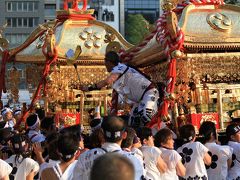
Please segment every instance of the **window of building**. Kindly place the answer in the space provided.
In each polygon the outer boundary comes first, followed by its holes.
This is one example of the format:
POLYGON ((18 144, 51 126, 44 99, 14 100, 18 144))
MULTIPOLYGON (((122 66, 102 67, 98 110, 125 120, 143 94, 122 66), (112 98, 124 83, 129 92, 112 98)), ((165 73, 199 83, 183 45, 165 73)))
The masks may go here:
POLYGON ((17 34, 17 44, 21 44, 22 42, 22 34, 17 34))
POLYGON ((45 4, 45 9, 56 9, 56 4, 45 4))
POLYGON ((17 2, 12 2, 12 11, 17 11, 17 2))
POLYGON ((12 18, 12 27, 17 27, 17 18, 12 18))
POLYGON ((38 26, 39 24, 39 18, 34 18, 34 26, 38 26))
POLYGON ((33 27, 33 18, 29 18, 28 21, 29 19, 28 26, 29 27, 33 27))
POLYGON ((28 27, 28 18, 23 18, 23 27, 28 27))
POLYGON ((22 28, 33 27, 38 26, 39 22, 39 18, 37 17, 31 17, 29 18, 26 17, 22 18, 6 18, 6 20, 9 28, 10 27, 15 27, 22 28))
POLYGON ((6 7, 7 7, 7 11, 10 12, 20 12, 24 11, 25 12, 29 12, 38 11, 38 2, 30 1, 17 2, 13 1, 14 2, 7 2, 6 7))
POLYGON ((12 7, 12 4, 9 2, 7 2, 7 11, 11 11, 12 7))
POLYGON ((23 2, 23 11, 27 11, 28 9, 28 2, 23 2))
POLYGON ((38 2, 34 2, 34 11, 38 11, 38 6, 39 8, 38 2))
POLYGON ((11 39, 10 43, 13 44, 17 44, 17 35, 11 35, 11 39))
POLYGON ((112 11, 108 11, 108 9, 105 9, 103 12, 102 16, 102 20, 105 21, 114 21, 114 15, 112 11))
POLYGON ((22 27, 22 18, 18 18, 18 27, 22 27))
POLYGON ((11 18, 6 18, 7 24, 8 27, 12 27, 12 23, 11 18))
POLYGON ((18 11, 23 11, 23 3, 22 2, 18 2, 18 11))
POLYGON ((10 44, 14 45, 18 44, 22 44, 26 39, 29 35, 27 34, 23 34, 19 33, 21 34, 6 34, 6 38, 9 40, 10 44))
POLYGON ((28 2, 28 11, 33 11, 33 2, 28 2))
POLYGON ((114 5, 114 0, 104 0, 103 3, 105 5, 112 5, 110 6, 114 5))

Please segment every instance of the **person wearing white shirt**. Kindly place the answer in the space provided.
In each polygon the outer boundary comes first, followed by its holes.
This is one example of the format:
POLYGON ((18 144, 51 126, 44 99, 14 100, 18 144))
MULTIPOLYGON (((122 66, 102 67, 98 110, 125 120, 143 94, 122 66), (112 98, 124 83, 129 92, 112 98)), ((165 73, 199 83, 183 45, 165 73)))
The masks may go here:
POLYGON ((0 180, 9 180, 9 176, 12 171, 12 167, 6 162, 1 159, 0 160, 0 180))
POLYGON ((20 180, 22 179, 33 180, 34 176, 38 173, 39 169, 39 166, 37 162, 30 158, 31 152, 30 144, 29 144, 26 136, 21 134, 15 134, 11 139, 11 145, 13 149, 14 153, 11 157, 5 160, 11 167, 12 165, 13 170, 10 175, 10 177, 11 179, 20 180))
POLYGON ((226 130, 226 134, 228 138, 228 145, 232 148, 233 148, 232 162, 231 167, 228 172, 228 179, 231 180, 236 179, 236 180, 240 179, 240 126, 234 123, 227 126, 226 130))
POLYGON ((228 173, 228 169, 229 169, 232 162, 232 150, 233 149, 228 146, 222 146, 216 143, 217 134, 216 132, 216 128, 214 123, 210 121, 206 121, 201 124, 199 131, 199 134, 203 136, 205 145, 209 150, 209 153, 212 158, 212 163, 208 166, 206 166, 208 177, 211 180, 226 180, 228 173))
POLYGON ((140 150, 137 148, 133 148, 133 143, 135 136, 136 138, 136 133, 134 129, 129 127, 126 127, 127 136, 126 137, 122 142, 121 146, 124 151, 128 152, 132 152, 132 154, 136 157, 143 163, 143 156, 140 150), (140 151, 140 153, 138 152, 140 151))
POLYGON ((27 134, 29 138, 32 143, 41 142, 45 141, 45 137, 42 133, 41 135, 40 126, 40 120, 37 114, 32 114, 27 118, 26 123, 28 127, 28 132, 27 134))
POLYGON ((161 152, 162 150, 162 155, 161 155, 164 161, 165 163, 166 161, 167 167, 168 167, 166 172, 161 175, 162 179, 167 180, 178 180, 178 176, 185 176, 186 170, 186 169, 182 163, 182 161, 181 163, 182 158, 177 151, 174 150, 174 144, 173 135, 171 130, 167 128, 162 128, 164 129, 159 130, 157 134, 154 137, 155 146, 160 148, 161 152))
MULTIPOLYGON (((100 156, 106 153, 117 153, 129 159, 133 165, 135 170, 135 180, 140 180, 143 176, 144 171, 143 168, 143 164, 130 152, 126 152, 121 149, 121 145, 122 141, 126 136, 124 121, 119 117, 114 116, 104 117, 101 127, 102 126, 104 132, 104 136, 106 141, 102 146, 101 148, 95 148, 87 151, 80 155, 78 159, 78 161, 73 173, 73 180, 88 180, 90 176, 90 173, 94 160, 100 156)), ((111 166, 111 164, 108 165, 111 166)))
MULTIPOLYGON (((111 74, 107 78, 99 82, 88 87, 83 85, 81 88, 82 91, 87 91, 98 90, 108 85, 112 85, 112 89, 114 89, 113 98, 112 102, 117 102, 121 96, 122 101, 133 105, 133 107, 130 114, 129 125, 137 127, 140 125, 144 125, 151 121, 152 117, 157 113, 158 107, 159 92, 155 84, 150 81, 148 77, 141 72, 135 68, 122 63, 117 53, 112 51, 106 53, 105 58, 105 64, 107 71, 111 74)), ((111 114, 117 114, 117 109, 112 110, 111 114)), ((112 103, 114 107, 118 103, 112 103)))
POLYGON ((33 149, 36 156, 36 160, 37 160, 40 166, 39 175, 39 179, 40 179, 42 171, 47 168, 53 167, 54 166, 59 163, 60 163, 60 157, 58 151, 57 144, 58 146, 58 141, 59 133, 53 133, 49 135, 48 136, 46 139, 46 143, 48 155, 44 159, 43 154, 44 150, 42 147, 41 143, 34 143, 33 145, 33 149))
POLYGON ((181 127, 180 127, 179 131, 180 133, 180 137, 183 139, 184 143, 182 146, 177 149, 177 151, 182 157, 182 162, 186 169, 186 174, 179 179, 181 179, 185 180, 186 179, 196 179, 207 180, 208 178, 206 169, 205 164, 210 166, 211 162, 211 158, 209 154, 208 155, 208 150, 203 144, 199 142, 195 142, 196 135, 195 132, 194 126, 190 124, 188 124, 181 127))
POLYGON ((73 172, 77 162, 75 159, 76 155, 78 151, 79 143, 79 137, 73 134, 64 133, 60 135, 57 142, 58 150, 58 151, 61 161, 60 163, 57 163, 52 167, 44 169, 41 174, 41 179, 44 180, 69 180, 73 179, 73 172))
POLYGON ((166 164, 163 160, 161 156, 162 153, 160 149, 154 146, 154 140, 151 129, 146 127, 142 127, 137 130, 137 135, 140 139, 142 144, 142 147, 139 149, 141 150, 143 154, 144 162, 146 173, 146 179, 157 180, 161 179, 161 174, 165 173, 167 169, 167 165, 166 164))

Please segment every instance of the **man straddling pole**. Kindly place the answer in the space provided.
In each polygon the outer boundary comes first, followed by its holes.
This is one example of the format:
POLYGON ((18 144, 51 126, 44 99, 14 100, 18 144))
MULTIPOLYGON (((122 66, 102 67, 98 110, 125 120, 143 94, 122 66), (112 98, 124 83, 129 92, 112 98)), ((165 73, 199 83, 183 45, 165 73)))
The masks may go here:
POLYGON ((103 87, 110 85, 112 85, 112 88, 118 93, 119 97, 126 101, 128 103, 133 105, 130 114, 129 125, 136 127, 143 126, 150 122, 153 116, 157 113, 158 107, 159 92, 155 85, 142 73, 136 69, 122 63, 117 53, 113 51, 111 51, 105 54, 105 65, 107 70, 110 74, 107 78, 97 83, 90 86, 83 86, 81 90, 86 91, 99 90, 103 87))

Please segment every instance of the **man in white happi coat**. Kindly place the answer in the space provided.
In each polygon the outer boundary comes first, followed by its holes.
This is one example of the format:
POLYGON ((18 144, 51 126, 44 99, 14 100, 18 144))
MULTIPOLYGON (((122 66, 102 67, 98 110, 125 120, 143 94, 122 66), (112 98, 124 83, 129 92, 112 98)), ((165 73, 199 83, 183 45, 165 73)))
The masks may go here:
POLYGON ((27 118, 26 123, 28 127, 28 134, 27 132, 28 137, 32 143, 41 142, 45 141, 45 136, 41 133, 40 128, 40 120, 37 114, 32 114, 27 118))
POLYGON ((118 94, 118 100, 124 101, 128 103, 133 105, 130 115, 129 124, 130 125, 137 127, 140 125, 144 125, 151 121, 152 117, 157 113, 158 108, 157 103, 158 105, 159 94, 158 90, 154 84, 142 73, 138 70, 134 68, 121 63, 119 56, 116 52, 111 51, 106 54, 105 59, 105 65, 107 69, 110 74, 107 78, 99 82, 88 87, 83 85, 82 90, 85 91, 98 90, 105 86, 112 85, 112 87, 118 94))
MULTIPOLYGON (((122 140, 126 137, 125 127, 124 122, 120 117, 114 116, 110 116, 103 119, 102 126, 104 132, 104 136, 106 141, 102 146, 101 148, 95 148, 87 151, 80 155, 80 156, 77 163, 73 173, 73 179, 76 180, 86 180, 90 178, 90 172, 93 165, 94 160, 100 156, 107 153, 117 153, 129 159, 133 165, 135 170, 135 180, 139 180, 143 178, 144 168, 143 170, 143 165, 138 158, 136 158, 132 152, 127 152, 122 150, 121 147, 122 140)), ((111 166, 111 164, 108 165, 111 166)), ((108 168, 107 165, 106 168, 108 168)))

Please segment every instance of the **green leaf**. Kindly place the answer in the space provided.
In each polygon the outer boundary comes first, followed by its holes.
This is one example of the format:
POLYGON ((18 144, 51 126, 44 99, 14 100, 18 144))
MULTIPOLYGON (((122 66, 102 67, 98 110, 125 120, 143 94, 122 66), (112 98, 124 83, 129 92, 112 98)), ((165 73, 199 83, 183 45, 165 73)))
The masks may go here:
POLYGON ((135 45, 141 42, 144 38, 146 36, 150 33, 149 29, 150 29, 152 25, 150 25, 148 21, 140 14, 133 15, 129 14, 126 21, 126 27, 125 31, 126 39, 131 43, 135 45))

